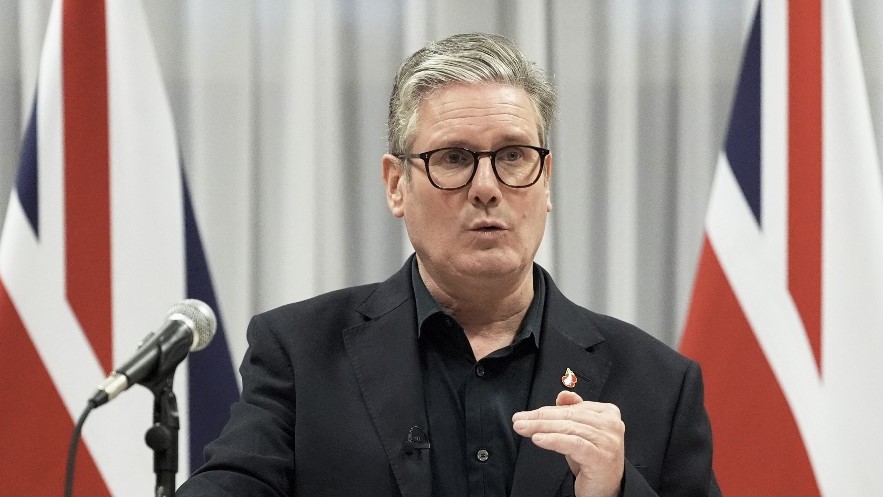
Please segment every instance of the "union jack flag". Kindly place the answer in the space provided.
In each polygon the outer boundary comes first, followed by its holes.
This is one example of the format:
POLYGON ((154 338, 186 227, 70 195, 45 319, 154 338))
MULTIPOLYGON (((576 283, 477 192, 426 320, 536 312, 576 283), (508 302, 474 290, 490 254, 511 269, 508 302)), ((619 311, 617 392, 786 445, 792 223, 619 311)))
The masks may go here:
POLYGON ((706 221, 706 233, 681 350, 701 363, 706 384, 706 404, 711 418, 715 447, 715 472, 726 495, 754 496, 817 495, 874 495, 880 492, 877 473, 883 465, 883 359, 883 186, 850 2, 843 0, 761 1, 748 39, 724 150, 719 155, 706 221))
MULTIPOLYGON (((133 353, 140 339, 160 323, 168 306, 189 296, 207 302, 220 316, 180 162, 172 117, 140 3, 132 0, 63 0, 53 4, 44 42, 35 101, 25 134, 16 184, 11 194, 0 240, 0 378, 0 496, 60 495, 64 485, 65 454, 74 422, 98 384, 114 367, 133 353)), ((75 495, 151 496, 154 486, 152 453, 142 439, 152 422, 152 396, 147 389, 133 388, 123 397, 93 412, 85 426, 74 488, 75 495)), ((182 424, 179 477, 201 462, 203 445, 218 434, 239 391, 221 324, 211 345, 188 359, 186 367, 178 367, 175 382, 182 424)))

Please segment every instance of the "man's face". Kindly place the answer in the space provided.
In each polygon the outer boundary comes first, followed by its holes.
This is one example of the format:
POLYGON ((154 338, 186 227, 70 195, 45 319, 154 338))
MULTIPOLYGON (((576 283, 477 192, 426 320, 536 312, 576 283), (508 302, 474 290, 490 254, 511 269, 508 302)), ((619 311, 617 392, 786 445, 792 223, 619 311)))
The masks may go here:
MULTIPOLYGON (((552 160, 547 156, 543 177, 529 188, 511 188, 499 182, 494 174, 489 157, 482 157, 472 181, 460 190, 444 191, 431 186, 421 159, 412 159, 410 185, 403 179, 396 159, 386 154, 383 161, 388 203, 394 215, 403 218, 420 264, 435 278, 453 282, 478 278, 485 280, 523 276, 530 268, 544 232, 546 217, 551 208, 549 185, 552 160)), ((524 90, 503 84, 456 84, 436 90, 422 101, 418 113, 419 118, 411 152, 418 153, 445 147, 461 147, 476 151, 496 150, 507 145, 540 145, 534 108, 524 90)))

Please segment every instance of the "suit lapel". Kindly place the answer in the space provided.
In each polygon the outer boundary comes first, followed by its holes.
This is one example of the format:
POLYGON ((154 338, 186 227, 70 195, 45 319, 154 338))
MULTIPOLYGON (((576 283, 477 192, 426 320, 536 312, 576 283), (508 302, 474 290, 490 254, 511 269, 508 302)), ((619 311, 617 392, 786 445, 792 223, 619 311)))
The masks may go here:
MULTIPOLYGON (((358 309, 368 321, 343 331, 344 342, 369 412, 388 457, 392 471, 403 497, 424 497, 432 494, 430 451, 420 451, 406 455, 402 446, 411 427, 416 426, 428 432, 420 359, 416 330, 416 313, 410 281, 410 259, 402 269, 381 285, 358 309)), ((562 377, 568 367, 577 375, 577 383, 573 390, 585 400, 598 400, 609 372, 611 363, 591 353, 591 347, 603 340, 588 312, 569 301, 561 293, 544 270, 547 292, 539 355, 528 404, 528 410, 554 404, 557 393, 564 389, 562 377)), ((528 440, 522 440, 516 461, 511 497, 530 497, 556 494, 568 470, 565 458, 561 455, 538 447, 528 440)))
POLYGON ((418 451, 409 455, 404 453, 403 444, 411 427, 417 426, 428 433, 420 358, 417 344, 416 313, 410 282, 410 259, 401 270, 384 283, 361 305, 359 310, 369 319, 366 323, 344 330, 344 342, 369 412, 388 457, 392 471, 403 497, 425 497, 431 494, 431 468, 429 462, 429 451, 418 451))
MULTIPOLYGON (((530 395, 528 409, 532 410, 547 405, 554 405, 558 393, 566 388, 561 381, 568 367, 577 375, 577 382, 573 390, 585 400, 597 401, 610 370, 610 362, 591 353, 588 349, 603 340, 586 311, 567 300, 554 285, 547 273, 543 272, 546 278, 547 290, 547 304, 545 308, 539 355, 530 395)), ((564 456, 538 447, 528 439, 521 439, 514 474, 511 497, 531 497, 541 495, 555 495, 569 469, 564 456)))

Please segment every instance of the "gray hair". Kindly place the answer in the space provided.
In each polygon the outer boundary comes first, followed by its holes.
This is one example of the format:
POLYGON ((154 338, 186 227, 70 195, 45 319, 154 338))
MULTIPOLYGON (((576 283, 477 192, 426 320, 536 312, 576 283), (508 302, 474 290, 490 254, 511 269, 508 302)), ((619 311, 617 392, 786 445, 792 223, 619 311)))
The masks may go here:
MULTIPOLYGON (((434 91, 446 85, 460 83, 501 83, 523 89, 527 94, 536 112, 540 145, 547 146, 549 128, 554 118, 556 107, 556 94, 544 71, 532 61, 509 39, 501 35, 481 33, 468 33, 455 35, 428 44, 403 62, 396 74, 389 104, 388 127, 388 145, 390 153, 397 156, 408 152, 415 132, 418 118, 417 111, 422 100, 434 91)), ((409 168, 405 168, 406 177, 409 168)))

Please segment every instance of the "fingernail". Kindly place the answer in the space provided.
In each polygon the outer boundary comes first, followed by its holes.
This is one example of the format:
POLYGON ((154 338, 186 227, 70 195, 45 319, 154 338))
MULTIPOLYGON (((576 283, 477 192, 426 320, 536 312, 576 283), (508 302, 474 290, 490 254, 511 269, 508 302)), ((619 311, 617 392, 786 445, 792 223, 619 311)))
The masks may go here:
POLYGON ((532 438, 533 441, 536 442, 541 442, 545 439, 545 435, 541 434, 535 434, 532 438))

